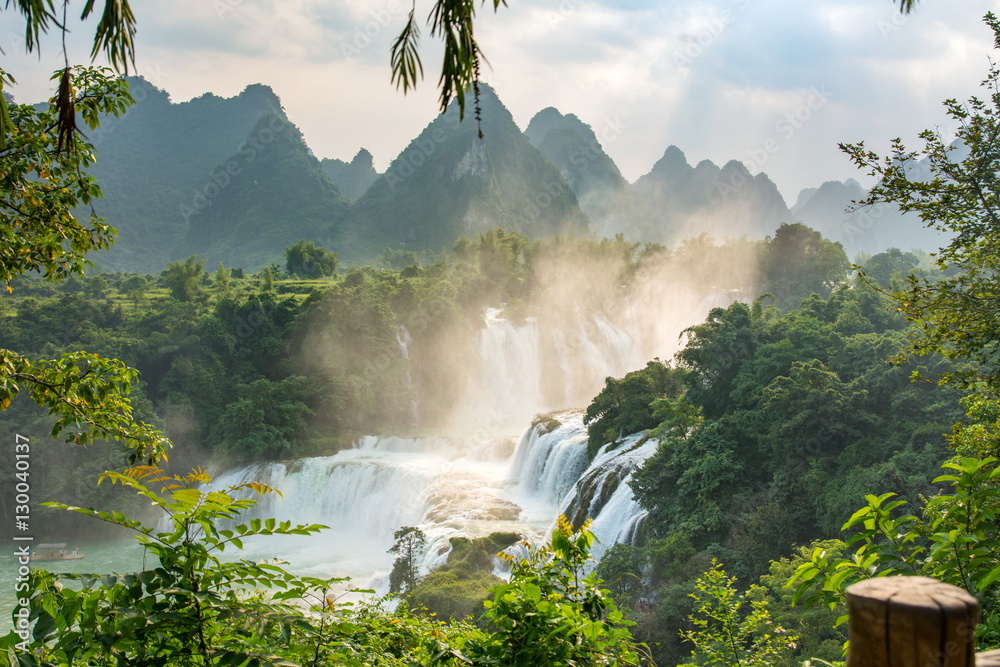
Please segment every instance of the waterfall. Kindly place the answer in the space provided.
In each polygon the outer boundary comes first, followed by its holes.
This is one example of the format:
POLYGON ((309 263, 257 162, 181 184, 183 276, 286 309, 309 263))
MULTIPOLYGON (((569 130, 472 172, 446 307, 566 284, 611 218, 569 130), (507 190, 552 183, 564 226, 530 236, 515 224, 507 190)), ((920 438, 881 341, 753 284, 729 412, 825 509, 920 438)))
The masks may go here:
MULTIPOLYGON (((487 309, 477 341, 479 359, 452 423, 454 436, 365 435, 352 448, 327 456, 250 465, 226 472, 212 485, 217 489, 253 479, 282 491, 262 497, 248 518, 273 517, 281 521, 330 526, 320 536, 247 541, 248 557, 282 557, 299 573, 317 576, 353 576, 356 586, 385 587, 393 556, 387 553, 395 531, 404 526, 417 526, 426 534, 428 546, 422 568, 425 572, 445 561, 453 536, 484 537, 495 531, 512 531, 531 539, 544 538, 558 512, 565 513, 578 524, 588 517, 601 544, 595 546, 595 557, 617 541, 632 541, 645 517, 627 486, 628 475, 655 450, 655 442, 631 435, 614 452, 605 447, 593 462, 587 462, 587 432, 582 411, 565 407, 587 405, 609 376, 619 377, 644 365, 646 360, 634 337, 602 314, 578 313, 572 323, 558 326, 541 318, 515 322, 503 317, 501 309, 487 309)), ((412 338, 404 326, 395 333, 401 359, 410 360, 412 338)), ((414 421, 420 406, 413 404, 414 421)))
POLYGON ((593 558, 598 559, 608 549, 616 543, 633 543, 646 516, 645 512, 634 498, 632 490, 628 483, 633 473, 657 450, 658 442, 643 432, 626 437, 615 449, 610 450, 608 444, 603 447, 560 506, 560 513, 566 515, 574 525, 580 525, 587 517, 593 520, 591 528, 597 540, 592 550, 593 558))
POLYGON ((587 467, 586 443, 587 435, 582 412, 568 412, 550 416, 549 420, 534 424, 525 432, 518 444, 511 470, 511 477, 517 481, 521 492, 541 499, 557 506, 587 467))
POLYGON ((589 516, 600 543, 594 546, 595 558, 617 541, 632 541, 644 516, 627 485, 628 475, 655 451, 656 443, 639 435, 630 436, 613 452, 606 445, 589 464, 586 455, 587 432, 581 411, 567 411, 540 418, 525 430, 511 455, 511 440, 497 439, 470 450, 463 441, 442 437, 363 436, 354 447, 331 456, 247 465, 219 475, 212 486, 217 489, 254 480, 276 488, 282 493, 264 495, 245 519, 272 517, 282 521, 330 526, 318 536, 267 538, 247 541, 247 558, 283 558, 300 572, 318 576, 349 575, 359 580, 353 585, 378 587, 384 592, 393 557, 387 553, 394 531, 403 526, 418 526, 426 533, 428 546, 421 569, 426 572, 446 561, 452 536, 481 537, 496 531, 513 531, 533 540, 545 535, 557 513, 564 513, 578 525, 589 516))
POLYGON ((581 411, 553 414, 529 427, 520 440, 511 467, 511 476, 518 484, 517 489, 523 495, 554 504, 559 509, 552 514, 565 514, 576 527, 589 518, 593 521, 591 528, 598 540, 591 553, 596 560, 611 546, 620 542, 633 543, 646 516, 645 512, 634 498, 628 483, 632 473, 656 451, 658 443, 643 433, 630 435, 613 449, 607 444, 600 449, 594 460, 588 463, 586 455, 587 432, 581 411))
POLYGON ((462 441, 441 437, 363 436, 351 449, 329 456, 243 466, 218 476, 211 487, 219 489, 253 480, 272 486, 282 493, 264 495, 243 520, 271 517, 296 524, 322 524, 330 528, 314 537, 280 537, 246 541, 249 558, 281 556, 299 571, 327 576, 347 575, 359 578, 362 586, 377 584, 391 566, 392 558, 387 552, 394 532, 402 526, 419 526, 428 539, 424 570, 446 559, 450 536, 480 537, 499 530, 535 534, 544 527, 544 519, 524 520, 520 506, 510 499, 508 474, 511 442, 491 441, 470 452, 462 441))
POLYGON ((599 314, 580 314, 567 327, 532 318, 516 323, 501 316, 503 310, 494 308, 485 310, 483 325, 477 339, 478 365, 470 381, 466 399, 456 412, 452 426, 461 429, 473 428, 488 421, 500 421, 503 428, 520 428, 537 414, 586 405, 602 389, 606 377, 618 377, 644 366, 646 359, 634 337, 599 314))
POLYGON ((397 329, 396 337, 396 341, 399 347, 401 358, 407 362, 406 381, 408 393, 410 397, 411 419, 411 424, 415 425, 419 424, 419 397, 418 393, 415 389, 410 368, 409 346, 413 339, 409 332, 405 326, 400 325, 397 329))
POLYGON ((502 428, 526 423, 543 404, 539 371, 540 365, 540 342, 537 322, 532 318, 518 325, 500 317, 500 309, 487 309, 484 318, 484 325, 478 336, 478 370, 470 380, 467 397, 456 416, 456 427, 470 429, 492 420, 499 422, 502 428))

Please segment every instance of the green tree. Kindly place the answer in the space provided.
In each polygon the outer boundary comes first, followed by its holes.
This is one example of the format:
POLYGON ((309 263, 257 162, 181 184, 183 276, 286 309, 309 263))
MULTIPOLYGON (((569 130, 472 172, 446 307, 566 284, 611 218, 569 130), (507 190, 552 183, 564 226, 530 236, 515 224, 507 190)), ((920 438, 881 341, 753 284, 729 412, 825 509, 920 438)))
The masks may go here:
POLYGON ((338 263, 338 254, 318 246, 313 241, 302 240, 284 250, 286 261, 286 272, 301 278, 314 279, 335 275, 338 263))
POLYGON ((808 545, 796 547, 790 556, 771 561, 768 572, 760 577, 761 585, 748 591, 748 598, 762 597, 768 600, 770 614, 774 623, 798 637, 794 653, 778 663, 784 667, 798 667, 806 660, 817 659, 830 662, 843 660, 843 649, 848 638, 846 625, 836 625, 836 618, 846 612, 842 604, 832 609, 822 605, 805 606, 793 603, 794 591, 787 586, 787 582, 802 563, 809 561, 815 549, 825 550, 832 555, 841 553, 845 544, 839 540, 815 540, 808 545))
MULTIPOLYGON (((105 0, 101 17, 96 26, 91 54, 92 60, 103 52, 117 72, 127 69, 128 65, 134 63, 135 18, 128 0, 105 0)), ((57 129, 57 147, 73 154, 77 148, 78 133, 76 124, 78 112, 83 112, 85 122, 96 121, 96 116, 86 117, 87 109, 76 94, 79 88, 68 60, 68 54, 64 52, 67 61, 64 69, 56 72, 52 78, 59 81, 58 88, 50 107, 54 114, 55 123, 49 127, 57 129)), ((41 37, 54 26, 64 37, 69 28, 65 21, 69 0, 63 0, 61 12, 56 7, 56 3, 33 0, 14 0, 5 4, 4 9, 8 10, 12 8, 21 14, 25 23, 25 46, 28 53, 40 48, 41 37)), ((5 151, 11 139, 17 140, 20 131, 3 91, 3 86, 15 82, 9 74, 0 69, 0 151, 5 151)), ((97 6, 96 0, 86 2, 81 15, 82 21, 91 18, 97 6)))
POLYGON ((710 569, 699 578, 695 585, 696 591, 690 595, 697 603, 696 610, 689 618, 693 628, 682 633, 695 647, 692 653, 694 664, 704 667, 771 667, 790 655, 798 638, 772 623, 767 600, 752 594, 742 594, 737 591, 734 577, 729 577, 718 562, 713 559, 710 569), (748 601, 750 608, 744 611, 748 601))
POLYGON ((226 292, 230 286, 231 280, 230 270, 226 269, 222 261, 220 260, 214 276, 214 284, 217 289, 222 292, 226 292))
MULTIPOLYGON (((65 135, 53 131, 61 122, 60 100, 53 97, 48 108, 2 103, 0 141, 0 279, 10 292, 12 279, 36 271, 52 281, 82 274, 88 264, 84 258, 89 251, 110 247, 116 231, 95 215, 83 222, 74 216, 73 209, 91 204, 101 194, 97 184, 84 171, 95 161, 93 148, 80 133, 65 135)), ((0 409, 5 410, 22 391, 57 418, 51 432, 53 438, 63 433, 68 441, 85 444, 96 438, 118 439, 132 447, 136 458, 159 456, 169 444, 163 435, 148 425, 134 422, 128 397, 137 373, 123 363, 91 354, 71 353, 56 359, 31 358, 8 349, 0 349, 0 409)), ((132 102, 124 81, 112 78, 107 70, 96 68, 67 68, 59 86, 71 96, 61 106, 75 110, 88 126, 95 129, 102 114, 120 115, 132 102)), ((28 44, 33 45, 52 17, 44 12, 44 3, 18 2, 17 6, 28 18, 28 44)), ((10 83, 14 79, 0 70, 0 81, 10 83)))
POLYGON ((273 293, 276 278, 278 273, 272 265, 268 265, 260 274, 262 276, 261 287, 261 293, 273 293))
POLYGON ((820 233, 800 223, 780 225, 773 238, 769 238, 760 260, 761 290, 775 295, 779 307, 785 309, 796 307, 801 299, 813 293, 818 293, 825 296, 830 294, 835 286, 846 280, 849 263, 841 244, 824 239, 820 233))
POLYGON ((617 603, 622 606, 632 606, 646 591, 643 580, 643 564, 640 552, 634 546, 627 544, 619 543, 614 545, 604 553, 596 569, 596 575, 605 581, 608 588, 617 603))
POLYGON ((715 418, 727 412, 732 406, 732 395, 737 385, 737 379, 744 365, 754 358, 763 332, 775 313, 773 308, 766 308, 760 298, 750 305, 738 301, 725 309, 717 308, 711 310, 705 322, 686 329, 687 343, 682 351, 677 354, 678 364, 690 370, 691 374, 688 380, 688 395, 691 402, 700 407, 706 418, 715 418))
POLYGON ((813 549, 808 560, 799 566, 787 584, 795 587, 795 600, 804 599, 811 603, 821 602, 833 608, 844 601, 844 591, 851 583, 872 577, 899 575, 924 575, 963 588, 981 600, 983 622, 978 629, 979 638, 993 645, 1000 639, 1000 600, 997 582, 1000 577, 1000 535, 995 519, 1000 509, 1000 469, 995 458, 954 458, 942 466, 947 472, 933 481, 949 485, 947 490, 928 498, 922 498, 915 514, 893 492, 865 496, 866 504, 854 513, 841 529, 852 533, 845 544, 851 549, 845 553, 820 546, 813 549))
POLYGON ((273 459, 289 456, 293 450, 293 444, 306 427, 305 416, 311 412, 305 403, 307 384, 305 378, 298 376, 291 376, 279 381, 259 378, 248 384, 236 387, 236 400, 226 406, 216 424, 210 431, 210 440, 216 444, 217 451, 237 461, 251 460, 265 458, 273 459))
MULTIPOLYGON (((919 134, 924 146, 919 151, 908 150, 900 139, 894 140, 890 155, 882 157, 866 149, 863 143, 840 145, 854 163, 879 180, 859 206, 897 205, 902 212, 915 212, 925 224, 950 234, 952 241, 935 255, 935 263, 944 275, 922 277, 910 276, 906 286, 894 295, 900 308, 915 323, 916 333, 908 349, 915 354, 939 353, 946 356, 974 361, 976 368, 950 376, 971 383, 982 376, 993 386, 1000 382, 1000 329, 997 325, 995 305, 1000 297, 1000 175, 997 166, 1000 161, 1000 146, 995 138, 1000 134, 1000 69, 993 63, 982 85, 987 97, 972 97, 964 103, 953 99, 944 102, 947 115, 959 127, 953 142, 931 129, 919 134), (916 163, 924 159, 930 174, 924 177, 916 163)), ((990 12, 983 19, 993 32, 996 47, 1000 49, 1000 21, 990 12)))
POLYGON ((897 248, 891 248, 875 255, 862 262, 862 271, 865 276, 873 280, 881 287, 885 289, 890 289, 898 282, 904 281, 910 274, 918 272, 920 260, 917 256, 909 252, 903 252, 897 248))
POLYGON ((420 581, 419 573, 420 563, 426 548, 426 534, 417 527, 405 526, 394 532, 394 544, 387 552, 396 555, 390 575, 390 593, 404 593, 413 590, 420 581))
POLYGON ((541 665, 575 665, 584 666, 640 664, 645 649, 633 640, 629 628, 633 623, 626 621, 596 575, 585 571, 594 537, 586 525, 576 532, 564 516, 560 516, 549 543, 538 549, 532 549, 526 557, 507 557, 512 565, 511 582, 494 589, 492 598, 485 603, 491 631, 489 635, 467 641, 462 648, 473 665, 507 665, 511 667, 535 667, 541 665))
POLYGON ((656 418, 653 403, 660 399, 678 399, 683 391, 682 372, 657 359, 653 359, 643 369, 629 373, 620 379, 607 378, 605 386, 588 407, 583 421, 588 425, 588 454, 592 459, 604 444, 613 443, 623 436, 655 427, 662 421, 656 418))
POLYGON ((201 283, 205 275, 204 260, 199 261, 196 255, 192 255, 182 262, 178 261, 170 262, 161 274, 164 285, 169 289, 171 296, 179 301, 195 301, 201 294, 201 283))

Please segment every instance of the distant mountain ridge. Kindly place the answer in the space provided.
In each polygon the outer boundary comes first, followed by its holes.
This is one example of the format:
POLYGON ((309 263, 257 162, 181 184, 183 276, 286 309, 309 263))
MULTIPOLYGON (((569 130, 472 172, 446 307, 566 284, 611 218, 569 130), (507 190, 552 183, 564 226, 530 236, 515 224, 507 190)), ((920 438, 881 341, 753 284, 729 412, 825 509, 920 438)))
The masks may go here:
POLYGON ((633 186, 631 193, 635 215, 635 228, 631 235, 669 244, 705 233, 717 238, 745 236, 762 239, 782 223, 791 221, 787 207, 776 186, 763 172, 752 176, 742 163, 734 160, 720 168, 710 161, 704 160, 694 167, 690 166, 681 150, 671 145, 649 173, 639 178, 633 186))
POLYGON ((282 249, 305 237, 340 253, 344 262, 365 262, 385 249, 420 251, 449 249, 457 238, 499 227, 537 237, 565 234, 608 236, 623 234, 628 240, 673 243, 705 233, 717 238, 770 235, 781 223, 801 221, 844 245, 848 253, 880 251, 888 247, 939 246, 940 236, 892 209, 846 214, 844 208, 865 194, 856 181, 830 182, 802 191, 791 211, 766 173, 751 174, 743 163, 733 160, 720 167, 705 159, 693 167, 679 148, 670 145, 649 172, 630 185, 602 146, 614 128, 601 128, 601 136, 577 117, 549 107, 537 113, 522 133, 492 87, 482 86, 482 140, 472 119, 460 123, 454 107, 432 121, 379 175, 370 152, 362 148, 350 162, 330 158, 317 160, 269 87, 255 83, 230 99, 209 94, 178 104, 142 78, 128 79, 138 103, 120 118, 108 118, 93 138, 99 157, 93 172, 105 193, 96 210, 120 231, 116 247, 91 257, 100 269, 151 272, 193 254, 209 261, 253 270, 282 259, 282 249))
POLYGON ((401 153, 355 205, 352 233, 344 239, 347 246, 372 253, 386 246, 406 250, 449 248, 459 236, 473 236, 496 226, 534 237, 563 233, 585 234, 588 230, 586 217, 580 210, 574 192, 558 170, 532 146, 490 86, 480 85, 483 139, 474 121, 461 122, 455 105, 434 120, 401 153))
POLYGON ((302 239, 314 240, 322 245, 333 246, 347 221, 350 205, 326 175, 319 162, 307 148, 298 129, 282 116, 270 114, 262 116, 239 149, 211 174, 210 183, 220 183, 216 195, 190 219, 187 234, 180 246, 180 256, 197 255, 213 266, 220 261, 229 266, 260 267, 276 260, 283 249, 302 239))
POLYGON ((118 241, 111 250, 97 254, 92 258, 103 267, 126 270, 159 270, 168 261, 177 259, 190 219, 208 201, 218 185, 209 178, 213 171, 239 149, 261 117, 272 114, 286 120, 279 100, 270 88, 259 84, 250 86, 236 97, 225 99, 209 94, 178 104, 170 102, 168 94, 139 77, 128 77, 129 85, 137 102, 124 116, 105 118, 101 127, 91 138, 98 152, 98 161, 91 171, 102 188, 105 197, 94 204, 97 212, 119 230, 118 241))
POLYGON ((327 158, 320 161, 321 166, 328 177, 337 187, 343 196, 349 200, 355 200, 362 196, 373 183, 378 179, 379 175, 374 167, 372 154, 362 147, 350 163, 334 158, 327 158))
POLYGON ((590 220, 592 232, 600 236, 611 236, 624 230, 625 223, 620 221, 623 206, 629 206, 624 199, 629 185, 612 159, 605 152, 593 130, 572 114, 563 115, 556 109, 550 107, 538 112, 533 118, 524 132, 531 144, 556 166, 579 200, 581 208, 590 220))

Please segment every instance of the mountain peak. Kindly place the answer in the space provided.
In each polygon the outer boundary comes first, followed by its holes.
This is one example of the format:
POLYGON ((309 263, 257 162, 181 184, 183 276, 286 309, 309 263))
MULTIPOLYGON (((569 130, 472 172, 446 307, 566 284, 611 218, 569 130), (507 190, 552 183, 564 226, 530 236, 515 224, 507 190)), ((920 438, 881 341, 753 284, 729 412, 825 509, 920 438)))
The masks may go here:
POLYGON ((160 98, 161 102, 170 103, 170 95, 163 89, 159 88, 142 76, 126 76, 125 79, 129 87, 130 92, 135 100, 138 102, 151 98, 160 98))
POLYGON ((734 159, 727 162, 722 168, 722 172, 725 174, 736 174, 740 176, 745 177, 748 179, 752 178, 751 174, 744 163, 734 159))
POLYGON ((532 145, 492 89, 483 85, 480 90, 483 138, 479 137, 476 122, 458 122, 457 105, 453 103, 447 112, 437 117, 392 161, 387 170, 355 204, 355 220, 346 240, 364 252, 376 252, 387 245, 414 250, 449 248, 459 235, 471 236, 497 226, 536 238, 558 233, 586 233, 587 223, 571 187, 559 170, 532 145))
POLYGON ((270 86, 262 84, 249 84, 240 94, 238 98, 259 102, 275 110, 279 110, 283 111, 283 107, 281 103, 280 99, 270 86))
POLYGON ((352 160, 351 163, 352 167, 359 168, 373 168, 373 156, 367 149, 361 148, 352 160))
POLYGON ((675 145, 670 145, 665 151, 663 155, 653 166, 651 173, 676 173, 680 171, 687 171, 691 169, 685 155, 682 150, 675 145))
POLYGON ((377 179, 379 175, 374 168, 372 155, 368 150, 361 148, 350 163, 334 158, 323 159, 320 164, 327 176, 337 187, 343 196, 350 200, 355 200, 361 197, 377 179))
POLYGON ((558 110, 553 107, 548 107, 538 112, 533 116, 525 130, 525 134, 533 145, 537 147, 542 143, 547 133, 551 130, 563 126, 564 117, 558 110))

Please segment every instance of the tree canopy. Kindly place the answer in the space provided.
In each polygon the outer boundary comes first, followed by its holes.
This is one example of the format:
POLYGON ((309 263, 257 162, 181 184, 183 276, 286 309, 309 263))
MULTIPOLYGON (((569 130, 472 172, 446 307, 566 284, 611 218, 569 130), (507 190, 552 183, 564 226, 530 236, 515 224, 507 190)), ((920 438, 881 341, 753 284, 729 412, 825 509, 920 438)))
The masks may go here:
MULTIPOLYGON (((84 256, 90 251, 109 247, 116 231, 94 214, 85 222, 78 219, 73 209, 88 205, 101 194, 97 183, 83 171, 95 161, 93 146, 78 132, 67 139, 53 131, 59 124, 58 101, 54 98, 48 107, 9 104, 5 108, 5 117, 14 131, 0 150, 0 279, 11 292, 11 280, 35 271, 52 281, 82 274, 88 263, 84 256)), ((168 444, 161 432, 132 419, 133 409, 128 397, 138 374, 118 360, 90 353, 68 352, 55 359, 33 357, 0 348, 0 409, 6 409, 22 390, 57 418, 51 436, 64 435, 68 441, 85 444, 99 437, 121 440, 133 448, 134 458, 155 458, 163 454, 168 444)), ((120 115, 132 102, 125 83, 106 69, 87 67, 68 70, 74 93, 72 104, 89 126, 96 129, 101 114, 120 115)), ((1 71, 0 78, 12 79, 1 71)))
MULTIPOLYGON (((927 130, 919 134, 924 146, 918 150, 908 150, 900 139, 895 140, 889 155, 881 157, 860 143, 841 146, 855 164, 880 180, 859 205, 866 206, 893 204, 905 212, 915 212, 925 224, 951 234, 952 241, 935 255, 935 263, 942 273, 931 277, 910 276, 905 287, 894 294, 899 307, 918 328, 909 348, 915 354, 937 353, 974 362, 977 370, 957 373, 953 376, 970 383, 983 378, 993 387, 1000 383, 1000 321, 997 306, 1000 299, 1000 148, 1000 69, 993 63, 982 85, 988 95, 961 102, 953 99, 945 101, 946 114, 959 125, 955 140, 948 141, 936 130, 927 130), (921 161, 929 167, 929 177, 924 177, 916 164, 921 161)), ((996 48, 1000 49, 1000 21, 990 12, 983 18, 994 34, 996 48)))

